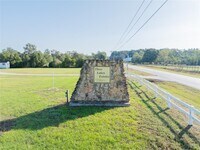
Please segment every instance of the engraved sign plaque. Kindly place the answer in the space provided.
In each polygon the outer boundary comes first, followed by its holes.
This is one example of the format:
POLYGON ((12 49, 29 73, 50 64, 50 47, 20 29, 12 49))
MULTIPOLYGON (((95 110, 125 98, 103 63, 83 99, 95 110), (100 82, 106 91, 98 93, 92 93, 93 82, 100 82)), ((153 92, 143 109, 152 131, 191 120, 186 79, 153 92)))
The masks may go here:
POLYGON ((97 83, 109 83, 110 81, 110 67, 94 67, 94 82, 97 83))

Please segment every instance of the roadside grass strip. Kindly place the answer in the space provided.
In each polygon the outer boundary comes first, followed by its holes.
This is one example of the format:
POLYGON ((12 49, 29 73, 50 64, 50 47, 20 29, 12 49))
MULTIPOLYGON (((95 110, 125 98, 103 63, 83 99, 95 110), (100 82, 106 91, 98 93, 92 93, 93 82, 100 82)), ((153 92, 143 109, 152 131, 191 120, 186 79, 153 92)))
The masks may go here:
POLYGON ((129 82, 128 83, 130 87, 137 95, 141 100, 141 104, 148 108, 148 111, 144 111, 140 110, 141 113, 145 113, 141 116, 143 122, 142 125, 142 130, 150 134, 152 134, 152 138, 154 139, 156 137, 160 139, 164 138, 166 141, 162 141, 164 145, 166 144, 169 149, 178 149, 178 147, 184 149, 199 149, 200 147, 200 126, 196 125, 191 126, 186 124, 188 123, 184 121, 188 118, 181 113, 173 109, 171 109, 167 108, 167 104, 161 99, 159 98, 155 98, 154 94, 148 91, 145 87, 141 86, 136 82, 129 80, 129 82), (169 146, 167 141, 171 142, 172 146, 169 146), (161 128, 161 124, 167 128, 161 128), (180 144, 177 148, 176 144, 178 143, 180 144), (152 133, 149 133, 151 131, 152 129, 152 133))

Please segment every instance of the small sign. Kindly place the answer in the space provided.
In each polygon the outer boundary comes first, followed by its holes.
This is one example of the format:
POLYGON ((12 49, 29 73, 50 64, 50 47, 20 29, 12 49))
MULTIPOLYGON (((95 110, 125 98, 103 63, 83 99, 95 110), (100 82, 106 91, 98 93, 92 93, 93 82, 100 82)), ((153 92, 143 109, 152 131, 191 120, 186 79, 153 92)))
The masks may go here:
POLYGON ((109 83, 110 81, 110 67, 94 67, 94 82, 97 83, 109 83))

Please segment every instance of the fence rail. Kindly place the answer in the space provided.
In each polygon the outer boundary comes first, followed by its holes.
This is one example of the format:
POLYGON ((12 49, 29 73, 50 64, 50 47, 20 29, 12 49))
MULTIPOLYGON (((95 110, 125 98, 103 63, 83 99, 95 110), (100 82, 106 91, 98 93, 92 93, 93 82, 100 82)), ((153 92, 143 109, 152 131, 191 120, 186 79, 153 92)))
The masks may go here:
POLYGON ((144 85, 147 89, 152 91, 155 95, 155 97, 160 97, 166 101, 168 108, 173 108, 184 114, 188 117, 188 125, 193 125, 193 123, 196 123, 200 125, 200 110, 199 110, 193 106, 188 104, 185 102, 174 96, 166 91, 162 89, 156 85, 141 77, 137 75, 128 73, 128 74, 125 75, 133 79, 142 85, 144 85))

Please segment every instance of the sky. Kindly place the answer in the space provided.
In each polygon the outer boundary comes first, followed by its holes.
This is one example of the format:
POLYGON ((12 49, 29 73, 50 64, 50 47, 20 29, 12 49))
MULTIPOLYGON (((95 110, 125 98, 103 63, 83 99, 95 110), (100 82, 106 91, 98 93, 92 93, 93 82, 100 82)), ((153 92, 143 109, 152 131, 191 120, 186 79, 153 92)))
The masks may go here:
MULTIPOLYGON (((149 48, 177 48, 181 49, 196 48, 200 48, 200 0, 169 0, 141 30, 127 43, 122 47, 123 42, 118 44, 119 39, 127 27, 143 0, 92 0, 88 1, 82 0, 6 0, 0 0, 0 50, 10 47, 19 51, 23 51, 23 47, 28 43, 35 44, 39 50, 43 51, 46 49, 55 49, 64 52, 73 50, 85 54, 95 53, 98 51, 105 51, 109 54, 111 51, 118 50, 125 50, 149 48)), ((161 5, 166 0, 153 0, 150 6, 141 18, 127 37, 127 39, 135 33, 143 24, 161 5)), ((151 0, 146 0, 138 13, 138 14, 133 22, 134 23, 151 0)))

